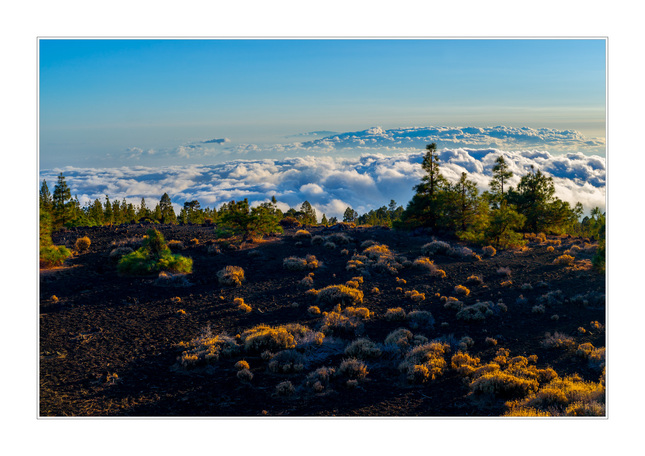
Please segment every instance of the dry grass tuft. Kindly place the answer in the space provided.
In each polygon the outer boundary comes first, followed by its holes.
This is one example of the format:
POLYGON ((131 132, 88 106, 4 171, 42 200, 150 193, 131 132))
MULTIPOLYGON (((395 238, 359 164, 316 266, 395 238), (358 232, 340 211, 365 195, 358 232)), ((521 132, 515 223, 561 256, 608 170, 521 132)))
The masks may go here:
POLYGON ((319 267, 319 263, 314 255, 308 255, 304 258, 294 257, 288 257, 283 260, 283 268, 290 270, 300 270, 315 269, 319 267))

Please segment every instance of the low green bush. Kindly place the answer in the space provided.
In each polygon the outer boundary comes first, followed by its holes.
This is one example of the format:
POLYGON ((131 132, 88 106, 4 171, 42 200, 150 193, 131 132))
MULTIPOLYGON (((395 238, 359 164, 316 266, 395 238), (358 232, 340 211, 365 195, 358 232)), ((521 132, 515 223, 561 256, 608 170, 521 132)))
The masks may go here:
POLYGON ((136 275, 146 275, 166 271, 180 273, 191 273, 193 260, 176 254, 172 254, 165 242, 163 235, 157 229, 151 229, 147 231, 147 236, 144 240, 142 247, 135 251, 122 257, 118 263, 117 268, 120 273, 136 275))

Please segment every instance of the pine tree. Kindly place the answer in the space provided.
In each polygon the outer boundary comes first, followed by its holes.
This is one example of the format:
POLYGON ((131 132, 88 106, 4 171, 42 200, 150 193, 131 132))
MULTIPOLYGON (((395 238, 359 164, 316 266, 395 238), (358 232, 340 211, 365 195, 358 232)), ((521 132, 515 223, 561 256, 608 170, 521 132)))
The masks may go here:
POLYGON ((441 220, 444 226, 445 222, 450 220, 444 218, 446 210, 449 206, 450 195, 447 191, 449 188, 449 183, 443 176, 440 171, 439 160, 436 150, 436 143, 431 143, 426 146, 427 151, 422 162, 422 167, 425 172, 420 184, 416 185, 414 188, 416 192, 412 199, 402 213, 399 221, 394 225, 396 226, 408 229, 421 226, 433 229, 438 228, 441 220))
POLYGON ((58 177, 57 183, 54 189, 52 200, 53 223, 54 227, 64 226, 69 221, 70 217, 69 213, 71 196, 71 192, 66 183, 65 178, 61 172, 58 177))
POLYGON ((138 220, 145 217, 149 217, 152 215, 151 214, 150 210, 146 207, 145 198, 142 197, 140 206, 139 207, 136 216, 137 220, 138 220))
POLYGON ((304 201, 301 206, 300 212, 304 215, 301 216, 301 223, 305 225, 317 225, 317 215, 315 210, 308 201, 304 201))
POLYGON ((455 195, 455 202, 454 211, 456 228, 462 231, 466 231, 473 221, 478 207, 478 194, 479 192, 476 185, 473 181, 469 181, 467 177, 467 173, 462 172, 460 180, 451 188, 455 195))
POLYGON ((510 168, 501 154, 496 160, 495 164, 492 169, 493 178, 490 183, 492 202, 495 207, 497 207, 505 201, 504 188, 508 181, 514 174, 508 169, 510 168))
POLYGON ((323 213, 321 220, 321 225, 324 226, 328 226, 329 224, 329 222, 326 216, 327 215, 323 213))
POLYGON ((549 229, 553 222, 550 218, 550 213, 551 205, 555 200, 555 189, 553 183, 553 179, 542 174, 540 170, 535 171, 532 165, 530 172, 526 175, 522 177, 516 189, 510 188, 508 192, 508 202, 516 206, 517 212, 523 215, 526 219, 524 229, 535 233, 549 229))
POLYGON ((89 207, 88 212, 88 216, 94 225, 98 226, 103 225, 104 222, 103 207, 99 199, 95 199, 94 203, 89 207))
POLYGON ((104 216, 103 214, 104 222, 105 224, 109 225, 113 224, 114 220, 113 208, 108 195, 105 195, 106 201, 104 204, 104 216))
POLYGON ((161 198, 159 205, 160 213, 160 222, 163 224, 173 224, 177 223, 177 219, 173 208, 171 200, 167 193, 164 193, 161 198))
POLYGON ((47 212, 51 212, 53 203, 52 195, 51 195, 47 185, 46 180, 43 180, 40 190, 40 210, 47 212))
POLYGON ((358 213, 352 208, 348 206, 345 211, 343 215, 343 221, 346 222, 351 223, 356 221, 358 217, 358 213))

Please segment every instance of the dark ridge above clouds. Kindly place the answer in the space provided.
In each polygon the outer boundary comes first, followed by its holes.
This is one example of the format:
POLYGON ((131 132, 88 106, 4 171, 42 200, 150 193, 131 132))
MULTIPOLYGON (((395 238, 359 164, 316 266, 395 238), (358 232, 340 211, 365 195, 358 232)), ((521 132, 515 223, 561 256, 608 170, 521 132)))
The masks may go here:
MULTIPOLYGON (((143 196, 149 206, 154 206, 164 192, 168 193, 178 212, 186 200, 198 199, 203 207, 219 207, 225 202, 247 198, 252 203, 267 201, 275 195, 281 208, 298 207, 307 199, 320 215, 341 217, 349 205, 361 214, 385 205, 392 199, 404 207, 414 194, 413 187, 420 182, 423 172, 421 164, 425 152, 417 150, 413 153, 378 154, 365 153, 359 157, 301 156, 293 158, 238 160, 212 165, 190 165, 155 167, 125 166, 118 168, 83 168, 67 167, 41 171, 40 179, 46 179, 52 191, 58 174, 63 171, 73 195, 77 195, 81 204, 98 199, 103 201, 106 194, 112 199, 124 199, 138 205, 143 196)), ((606 177, 604 157, 579 153, 556 155, 541 150, 507 151, 491 148, 482 149, 457 148, 439 150, 441 171, 447 179, 454 182, 465 171, 481 190, 487 190, 491 177, 491 170, 498 156, 504 155, 514 175, 508 184, 516 185, 532 166, 553 177, 557 196, 573 204, 581 201, 587 214, 595 206, 605 209, 606 177)))

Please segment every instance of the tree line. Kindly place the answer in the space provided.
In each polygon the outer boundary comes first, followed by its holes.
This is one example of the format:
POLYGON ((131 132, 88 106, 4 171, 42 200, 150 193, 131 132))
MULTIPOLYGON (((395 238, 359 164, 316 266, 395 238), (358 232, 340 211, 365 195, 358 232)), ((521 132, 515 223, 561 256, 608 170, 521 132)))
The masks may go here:
MULTIPOLYGON (((580 203, 574 206, 556 197, 552 178, 533 168, 521 178, 516 188, 508 184, 514 174, 501 154, 493 167, 488 190, 481 192, 464 171, 457 182, 451 183, 441 173, 436 143, 426 145, 426 153, 422 162, 424 173, 420 183, 414 187, 415 194, 404 209, 392 199, 389 204, 360 215, 351 207, 346 208, 342 221, 361 225, 384 226, 407 230, 423 228, 434 234, 453 235, 464 241, 501 247, 522 245, 523 233, 552 233, 604 237, 605 215, 597 208, 581 220, 583 209, 580 203)), ((168 194, 164 193, 154 207, 149 208, 144 198, 138 206, 106 196, 104 201, 97 199, 81 207, 77 197, 72 197, 64 176, 60 172, 52 194, 43 179, 40 190, 40 207, 54 230, 64 227, 115 225, 144 222, 166 224, 203 224, 215 226, 223 235, 244 233, 245 237, 281 232, 281 226, 318 225, 333 225, 339 221, 334 217, 329 218, 323 213, 319 223, 316 211, 308 201, 304 201, 298 209, 292 208, 284 212, 278 208, 275 196, 268 202, 252 207, 247 200, 226 202, 218 209, 202 208, 198 200, 186 201, 177 215, 168 194)))
POLYGON ((597 207, 592 211, 591 216, 581 219, 584 207, 579 203, 573 206, 555 196, 554 180, 532 166, 528 173, 522 176, 516 187, 508 185, 513 173, 502 154, 497 158, 492 169, 492 178, 489 183, 489 189, 481 193, 465 171, 457 182, 451 183, 441 174, 436 144, 426 145, 426 153, 421 164, 425 174, 415 189, 415 194, 395 224, 396 228, 411 229, 422 227, 436 233, 450 233, 465 241, 481 244, 491 244, 497 247, 517 246, 523 243, 523 233, 536 233, 565 234, 604 237, 604 216, 597 207))

